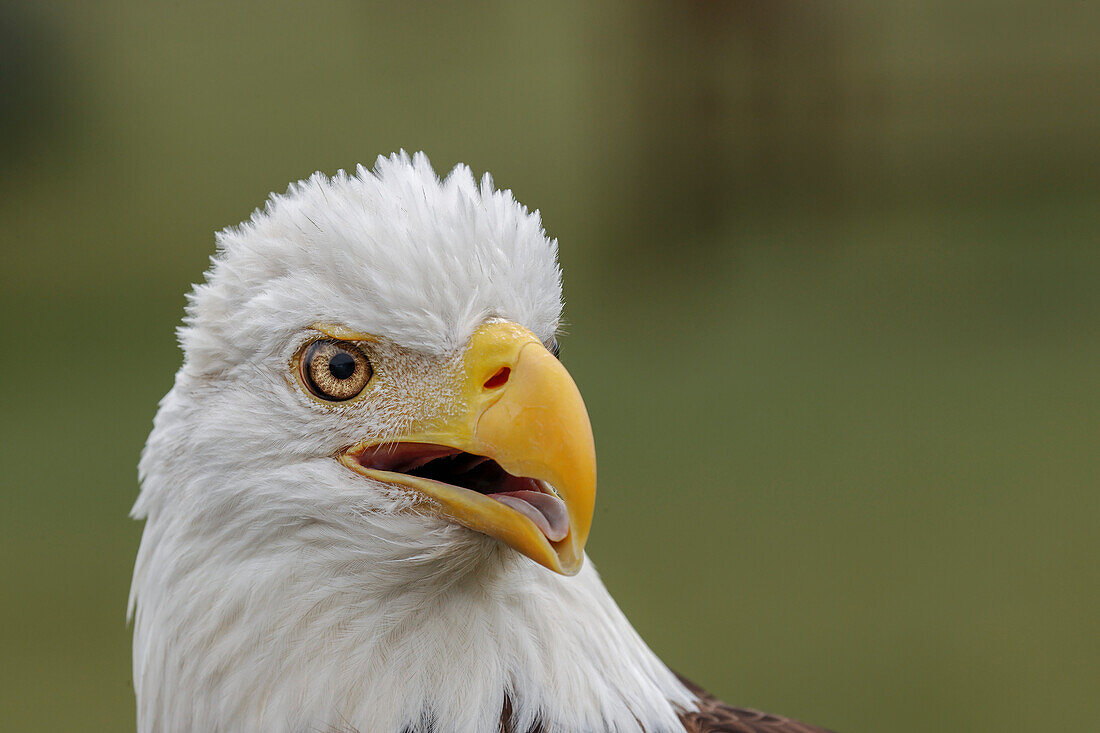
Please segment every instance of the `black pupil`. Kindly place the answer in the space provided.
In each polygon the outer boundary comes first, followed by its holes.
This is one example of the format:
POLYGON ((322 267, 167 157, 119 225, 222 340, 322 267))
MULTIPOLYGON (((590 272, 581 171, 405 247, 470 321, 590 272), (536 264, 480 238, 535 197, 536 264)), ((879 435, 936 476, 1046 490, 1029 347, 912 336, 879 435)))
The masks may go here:
POLYGON ((341 380, 347 379, 354 373, 356 364, 355 359, 349 354, 345 352, 341 352, 331 357, 328 365, 331 375, 335 378, 341 380))

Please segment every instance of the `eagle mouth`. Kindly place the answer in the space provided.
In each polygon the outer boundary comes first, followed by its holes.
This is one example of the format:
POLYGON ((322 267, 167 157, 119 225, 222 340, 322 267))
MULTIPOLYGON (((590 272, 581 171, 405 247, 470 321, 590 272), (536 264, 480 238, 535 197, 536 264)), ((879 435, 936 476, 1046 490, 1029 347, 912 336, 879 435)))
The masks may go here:
POLYGON ((402 477, 409 477, 463 491, 479 494, 506 506, 528 519, 551 543, 563 540, 570 530, 567 506, 547 482, 533 478, 513 475, 490 457, 467 452, 447 445, 415 442, 392 442, 371 445, 349 451, 347 455, 360 467, 370 472, 378 479, 407 488, 411 484, 402 477))

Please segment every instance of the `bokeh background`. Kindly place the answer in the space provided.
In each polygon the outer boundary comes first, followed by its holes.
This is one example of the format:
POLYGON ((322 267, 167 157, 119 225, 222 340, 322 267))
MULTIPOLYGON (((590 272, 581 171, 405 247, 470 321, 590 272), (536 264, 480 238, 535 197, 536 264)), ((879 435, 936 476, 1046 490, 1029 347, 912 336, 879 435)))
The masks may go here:
POLYGON ((667 663, 731 701, 802 717, 847 732, 1092 730, 1100 716, 1100 373, 1100 7, 1096 3, 999 0, 845 3, 672 1, 632 3, 156 3, 134 1, 0 4, 0 192, 3 490, 0 507, 0 729, 16 731, 132 730, 134 708, 124 607, 140 526, 126 517, 137 490, 135 465, 157 404, 181 359, 173 337, 190 283, 202 278, 216 230, 244 219, 268 194, 318 169, 331 173, 400 148, 427 151, 441 172, 464 160, 543 212, 548 231, 560 239, 569 309, 562 356, 583 390, 597 433, 602 487, 590 552, 626 613, 667 663))

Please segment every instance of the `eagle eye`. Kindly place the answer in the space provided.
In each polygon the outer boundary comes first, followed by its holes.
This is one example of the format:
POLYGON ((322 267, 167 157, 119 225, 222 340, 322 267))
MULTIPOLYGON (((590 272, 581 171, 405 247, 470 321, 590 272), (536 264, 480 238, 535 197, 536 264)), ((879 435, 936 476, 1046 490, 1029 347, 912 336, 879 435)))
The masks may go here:
POLYGON ((319 339, 309 344, 302 354, 300 360, 300 373, 303 384, 318 398, 328 401, 346 401, 361 393, 373 375, 371 364, 361 350, 351 343, 330 339, 319 339))

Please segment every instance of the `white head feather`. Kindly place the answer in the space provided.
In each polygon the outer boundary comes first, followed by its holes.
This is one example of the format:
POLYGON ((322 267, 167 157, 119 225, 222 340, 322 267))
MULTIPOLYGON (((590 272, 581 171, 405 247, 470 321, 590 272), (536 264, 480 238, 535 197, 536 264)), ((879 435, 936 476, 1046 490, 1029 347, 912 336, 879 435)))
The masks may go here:
POLYGON ((185 357, 173 388, 163 400, 140 465, 142 490, 132 515, 146 520, 131 593, 139 731, 434 731, 440 733, 498 730, 505 698, 511 702, 515 730, 540 722, 547 731, 681 731, 676 711, 694 708, 693 698, 638 637, 608 594, 589 561, 572 579, 552 573, 495 540, 431 514, 404 511, 418 501, 409 494, 352 474, 331 458, 342 446, 393 432, 446 398, 431 366, 458 358, 474 329, 491 317, 513 320, 547 341, 555 334, 562 307, 556 242, 546 239, 539 218, 483 177, 479 186, 464 165, 440 181, 425 156, 401 154, 329 179, 318 174, 273 198, 243 226, 223 232, 205 284, 195 286, 180 335, 185 357), (389 399, 325 409, 306 397, 287 375, 290 361, 318 321, 384 336, 395 366, 381 386, 389 399))

